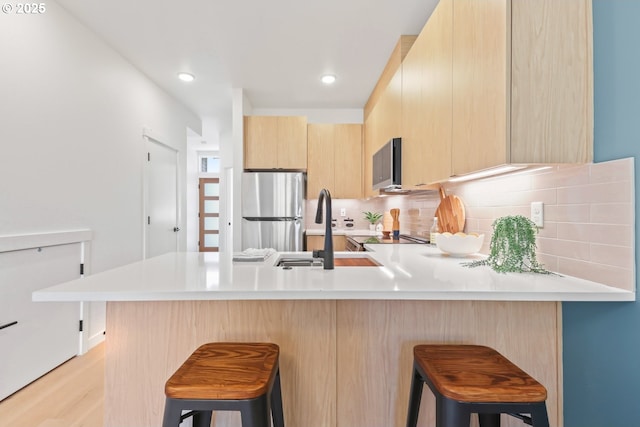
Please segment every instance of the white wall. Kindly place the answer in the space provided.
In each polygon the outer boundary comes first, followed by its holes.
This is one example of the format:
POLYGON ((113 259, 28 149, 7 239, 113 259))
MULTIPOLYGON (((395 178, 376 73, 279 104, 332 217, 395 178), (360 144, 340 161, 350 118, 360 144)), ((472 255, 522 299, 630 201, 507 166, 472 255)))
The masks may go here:
POLYGON ((252 107, 242 88, 233 88, 232 93, 232 124, 231 137, 225 141, 220 153, 224 159, 222 166, 223 170, 222 176, 224 181, 222 186, 224 207, 221 203, 221 215, 224 219, 224 225, 226 229, 225 240, 229 242, 221 247, 226 250, 241 251, 241 200, 239 196, 241 189, 241 183, 243 167, 244 116, 252 114, 252 107), (231 178, 233 182, 228 182, 231 178), (227 188, 233 192, 227 191, 227 188), (232 244, 232 248, 228 247, 232 244))
POLYGON ((349 123, 363 124, 363 109, 305 109, 261 108, 254 108, 251 115, 263 115, 302 116, 306 116, 309 123, 332 123, 334 124, 349 123))
MULTIPOLYGON (((164 92, 54 2, 48 2, 46 13, 36 16, 0 14, 0 149, 0 235, 87 228, 94 231, 90 263, 93 273, 142 259, 142 232, 143 128, 147 128, 180 151, 181 167, 184 173, 187 126, 200 134, 201 123, 198 118, 164 92)), ((185 212, 185 191, 181 191, 182 212, 185 212)), ((186 244, 182 236, 181 248, 186 244)))
POLYGON ((0 234, 7 234, 86 227, 95 231, 92 270, 96 272, 141 258, 143 128, 150 128, 167 142, 184 153, 187 126, 200 133, 200 120, 151 82, 141 73, 54 3, 48 3, 46 13, 39 16, 0 15, 0 55, 3 65, 0 69, 1 94, 0 99, 0 142, 2 149, 0 160, 0 234))

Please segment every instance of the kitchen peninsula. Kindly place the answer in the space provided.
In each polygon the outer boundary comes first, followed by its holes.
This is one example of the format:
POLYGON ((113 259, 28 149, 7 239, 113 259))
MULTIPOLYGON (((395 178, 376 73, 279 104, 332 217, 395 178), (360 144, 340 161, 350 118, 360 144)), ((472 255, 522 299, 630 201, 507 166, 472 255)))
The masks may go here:
MULTIPOLYGON (((37 301, 107 301, 105 426, 151 426, 160 424, 164 401, 163 384, 180 363, 201 343, 218 340, 270 340, 280 345, 285 419, 289 426, 401 426, 405 423, 413 346, 418 343, 441 342, 484 344, 496 348, 547 387, 550 424, 561 425, 562 413, 561 331, 559 301, 635 301, 635 293, 579 279, 550 275, 502 275, 485 268, 470 269, 459 265, 464 259, 447 257, 430 245, 377 245, 365 254, 379 263, 380 267, 338 267, 330 272, 319 267, 296 267, 288 270, 274 266, 280 254, 273 254, 263 262, 232 263, 230 254, 171 253, 35 292, 32 297, 37 301)), ((433 397, 425 391, 420 425, 433 425, 433 397)), ((239 426, 236 413, 218 413, 216 426, 239 426)), ((521 422, 505 419, 504 425, 517 425, 521 422)))

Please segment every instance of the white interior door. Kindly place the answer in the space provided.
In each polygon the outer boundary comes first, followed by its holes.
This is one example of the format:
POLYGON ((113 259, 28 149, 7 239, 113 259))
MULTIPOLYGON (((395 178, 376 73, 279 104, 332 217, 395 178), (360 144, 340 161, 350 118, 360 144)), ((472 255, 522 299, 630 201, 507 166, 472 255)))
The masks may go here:
POLYGON ((151 257, 178 250, 179 214, 178 191, 178 151, 156 140, 147 137, 146 184, 145 235, 145 258, 151 257))

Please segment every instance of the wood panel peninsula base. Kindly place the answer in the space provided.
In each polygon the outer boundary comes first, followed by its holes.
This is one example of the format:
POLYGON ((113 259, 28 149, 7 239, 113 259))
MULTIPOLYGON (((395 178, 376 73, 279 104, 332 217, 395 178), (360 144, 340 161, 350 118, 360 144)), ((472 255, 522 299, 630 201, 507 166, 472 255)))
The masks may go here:
MULTIPOLYGON (((271 341, 279 344, 285 424, 291 427, 400 427, 405 425, 412 364, 412 348, 419 343, 463 343, 489 345, 499 351, 543 384, 548 390, 548 411, 551 425, 562 426, 560 308, 558 302, 509 301, 337 300, 203 300, 199 301, 173 301, 107 302, 105 427, 160 426, 163 412, 165 381, 198 345, 213 341, 271 341)), ((429 390, 424 391, 418 426, 435 426, 434 400, 429 390)), ((219 411, 215 416, 216 427, 240 426, 239 414, 219 411)), ((521 421, 504 417, 503 426, 521 426, 521 421)))

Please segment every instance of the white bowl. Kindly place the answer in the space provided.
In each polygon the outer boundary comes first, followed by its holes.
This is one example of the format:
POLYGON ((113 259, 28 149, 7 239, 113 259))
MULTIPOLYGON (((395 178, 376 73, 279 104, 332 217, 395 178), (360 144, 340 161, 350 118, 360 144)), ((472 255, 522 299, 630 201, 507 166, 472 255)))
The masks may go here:
POLYGON ((453 234, 445 232, 437 235, 436 242, 438 248, 443 252, 453 256, 464 256, 476 253, 481 249, 484 239, 484 234, 476 235, 478 234, 471 234, 459 233, 453 234))

